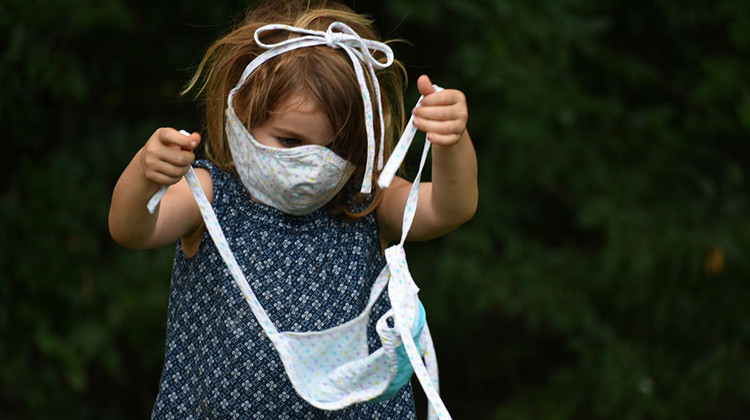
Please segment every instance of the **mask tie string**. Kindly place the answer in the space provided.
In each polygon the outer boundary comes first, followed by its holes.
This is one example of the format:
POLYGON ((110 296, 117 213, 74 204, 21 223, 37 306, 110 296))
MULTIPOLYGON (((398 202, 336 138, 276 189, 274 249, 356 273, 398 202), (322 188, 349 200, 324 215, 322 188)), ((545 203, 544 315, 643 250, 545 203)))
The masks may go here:
MULTIPOLYGON (((400 138, 380 174, 378 178, 378 185, 382 188, 388 188, 406 156, 417 130, 414 124, 414 115, 412 114, 400 138)), ((442 87, 432 84, 436 92, 443 91, 442 87)), ((415 107, 420 106, 424 97, 421 95, 415 107)), ((404 231, 408 231, 410 224, 405 227, 404 231)), ((419 175, 415 180, 420 180, 419 175)), ((403 245, 403 237, 401 242, 403 245)))
MULTIPOLYGON (((424 168, 431 144, 429 141, 425 140, 419 168, 409 193, 404 211, 401 239, 399 243, 386 249, 385 254, 391 276, 388 287, 388 292, 394 316, 394 322, 410 362, 429 402, 428 413, 428 420, 442 420, 451 418, 444 403, 440 397, 437 366, 433 343, 426 321, 420 339, 421 352, 411 334, 411 327, 417 307, 419 289, 410 274, 403 245, 410 229, 416 212, 421 175, 424 168), (421 361, 424 354, 425 362, 421 361)), ((417 130, 413 123, 412 115, 399 141, 380 174, 378 183, 383 189, 388 187, 405 157, 417 130)), ((435 92, 444 90, 434 84, 435 92)), ((421 104, 423 97, 420 97, 417 106, 421 104)))
POLYGON ((188 185, 196 201, 209 234, 226 265, 230 274, 234 279, 244 298, 249 305, 252 312, 268 337, 276 336, 279 332, 258 300, 242 271, 231 250, 211 204, 206 197, 195 170, 191 166, 185 176, 188 185))

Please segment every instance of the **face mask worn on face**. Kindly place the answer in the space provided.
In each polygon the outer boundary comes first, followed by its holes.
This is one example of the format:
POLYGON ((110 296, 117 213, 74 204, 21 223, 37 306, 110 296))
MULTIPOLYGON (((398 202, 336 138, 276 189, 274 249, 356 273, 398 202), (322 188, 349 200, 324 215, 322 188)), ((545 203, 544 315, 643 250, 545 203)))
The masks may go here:
POLYGON ((308 214, 320 208, 330 201, 344 186, 355 167, 328 148, 320 145, 306 145, 287 149, 270 147, 259 143, 236 117, 230 105, 227 110, 226 131, 234 162, 241 180, 254 199, 291 215, 303 215, 308 214))
POLYGON ((360 61, 364 61, 373 81, 380 119, 380 154, 378 158, 378 169, 382 168, 384 135, 384 127, 380 92, 374 68, 385 68, 393 62, 393 52, 386 44, 360 38, 351 28, 342 23, 333 23, 327 32, 312 31, 281 25, 266 25, 255 32, 256 44, 269 50, 257 57, 247 66, 236 85, 230 92, 227 99, 226 120, 225 130, 228 137, 231 153, 241 181, 256 200, 292 215, 308 214, 323 206, 341 190, 354 170, 352 165, 329 149, 320 145, 308 145, 287 149, 282 149, 265 146, 259 143, 236 116, 233 105, 234 97, 250 76, 261 64, 278 55, 299 48, 321 45, 344 49, 352 61, 363 98, 368 142, 367 165, 361 191, 368 194, 371 190, 371 175, 374 164, 375 146, 372 104, 360 61), (274 30, 283 30, 300 33, 304 35, 274 44, 263 43, 260 39, 261 33, 274 30), (372 57, 368 49, 378 50, 386 54, 386 62, 382 63, 372 57))
MULTIPOLYGON (((314 407, 329 410, 341 409, 356 403, 384 400, 393 396, 416 374, 429 401, 428 420, 451 418, 439 395, 437 364, 433 343, 425 318, 424 308, 418 298, 418 288, 410 275, 403 246, 415 214, 421 175, 430 147, 429 141, 425 141, 420 166, 405 205, 401 241, 385 250, 387 263, 373 284, 367 305, 361 314, 346 323, 322 331, 300 332, 279 332, 259 302, 231 252, 211 205, 208 201, 192 167, 185 176, 198 205, 207 229, 228 269, 258 322, 277 350, 286 372, 296 392, 314 407), (367 342, 367 325, 373 305, 387 286, 391 307, 375 324, 382 346, 370 354, 367 342)), ((231 105, 232 96, 257 66, 272 57, 296 48, 321 45, 344 49, 352 60, 362 91, 368 125, 368 165, 361 191, 369 193, 374 159, 374 140, 369 96, 360 62, 364 62, 371 74, 379 105, 380 95, 373 66, 385 66, 372 57, 368 49, 376 49, 385 53, 389 64, 392 60, 392 50, 383 43, 362 39, 347 25, 337 22, 329 27, 327 32, 314 31, 282 25, 267 25, 255 32, 256 43, 270 50, 260 55, 247 66, 237 86, 229 95, 227 113, 227 135, 236 143, 232 150, 234 160, 246 159, 238 167, 251 165, 250 154, 263 153, 268 149, 257 143, 237 119, 231 105), (260 33, 271 30, 284 30, 305 34, 274 45, 263 44, 258 38, 260 33), (250 143, 250 148, 238 149, 243 142, 250 143)), ((293 173, 282 161, 288 158, 328 167, 325 185, 330 187, 336 177, 348 177, 345 161, 321 146, 307 149, 303 146, 285 151, 283 160, 275 149, 258 159, 293 173), (292 155, 298 149, 302 149, 298 158, 292 155)), ((379 186, 387 188, 404 158, 416 132, 412 117, 378 179, 379 186)), ((153 197, 148 206, 152 213, 161 197, 161 191, 153 197)), ((259 199, 262 194, 271 194, 261 182, 254 195, 259 199)), ((323 199, 310 200, 303 206, 307 209, 318 206, 323 199)), ((326 196, 336 189, 319 188, 319 196, 326 196)), ((382 167, 382 136, 378 168, 382 167)), ((288 207, 299 208, 290 197, 288 207)), ((259 177, 247 168, 249 178, 259 177)))

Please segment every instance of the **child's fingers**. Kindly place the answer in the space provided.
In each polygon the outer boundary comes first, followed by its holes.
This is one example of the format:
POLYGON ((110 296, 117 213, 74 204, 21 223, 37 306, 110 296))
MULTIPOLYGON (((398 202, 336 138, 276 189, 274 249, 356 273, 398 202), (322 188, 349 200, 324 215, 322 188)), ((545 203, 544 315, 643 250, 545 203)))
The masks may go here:
POLYGON ((200 141, 200 135, 197 133, 193 133, 189 136, 185 136, 185 135, 172 128, 160 128, 157 132, 157 136, 161 143, 165 145, 178 147, 184 150, 192 150, 197 146, 200 141))
POLYGON ((161 161, 163 161, 177 167, 185 167, 185 168, 191 164, 195 158, 195 156, 193 152, 189 150, 176 149, 175 147, 166 147, 155 151, 154 155, 161 161))
POLYGON ((190 150, 195 150, 195 148, 199 145, 201 141, 201 137, 200 133, 196 132, 194 132, 189 134, 188 138, 192 139, 191 140, 190 145, 192 146, 190 150))
POLYGON ((174 184, 180 180, 188 170, 189 166, 177 166, 161 160, 156 160, 149 163, 146 168, 146 177, 157 184, 168 185, 174 184))
POLYGON ((453 120, 468 120, 468 113, 465 107, 455 106, 422 106, 418 107, 413 110, 414 116, 421 119, 442 121, 453 120))
POLYGON ((422 101, 420 106, 442 106, 458 104, 463 104, 464 107, 466 102, 465 95, 461 91, 453 89, 445 89, 445 90, 425 96, 422 101))
POLYGON ((172 185, 178 182, 183 177, 175 177, 160 173, 156 172, 147 175, 147 179, 148 179, 154 183, 160 185, 172 185))
POLYGON ((432 134, 441 134, 454 135, 462 133, 466 127, 465 123, 459 120, 450 120, 446 121, 430 120, 419 118, 415 118, 414 123, 416 128, 422 131, 432 134))
POLYGON ((189 169, 191 164, 195 158, 193 151, 200 141, 200 136, 197 132, 187 136, 170 127, 157 129, 139 154, 141 161, 143 173, 148 180, 161 185, 170 185, 179 181, 189 169))
POLYGON ((171 164, 167 162, 161 161, 156 164, 154 168, 155 171, 169 177, 180 179, 188 170, 189 166, 180 166, 171 164))
POLYGON ((158 162, 165 162, 171 165, 181 167, 189 165, 194 160, 195 156, 192 151, 179 148, 175 145, 164 144, 159 141, 150 142, 146 143, 144 157, 146 165, 151 166, 155 165, 158 162))
POLYGON ((180 180, 189 169, 190 165, 194 158, 194 154, 192 152, 179 149, 173 146, 166 147, 162 146, 156 150, 146 151, 143 156, 143 169, 145 177, 153 182, 163 185, 170 185, 180 180))
POLYGON ((426 97, 434 92, 435 90, 432 83, 430 79, 427 75, 423 75, 418 78, 417 84, 418 90, 420 94, 426 97))

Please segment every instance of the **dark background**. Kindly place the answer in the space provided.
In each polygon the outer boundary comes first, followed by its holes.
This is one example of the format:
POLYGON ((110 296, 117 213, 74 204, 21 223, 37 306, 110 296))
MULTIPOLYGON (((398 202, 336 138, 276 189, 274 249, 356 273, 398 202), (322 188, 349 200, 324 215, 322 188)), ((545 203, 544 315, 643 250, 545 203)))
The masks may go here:
MULTIPOLYGON (((407 246, 407 254, 427 309, 438 352, 444 400, 456 419, 738 419, 750 416, 750 179, 750 83, 750 2, 743 0, 691 1, 541 0, 390 0, 382 2, 348 2, 358 11, 374 16, 384 37, 408 39, 394 48, 409 69, 408 107, 416 98, 415 78, 426 72, 440 85, 465 91, 470 107, 469 126, 479 157, 480 207, 473 221, 439 240, 407 246)), ((193 98, 178 95, 207 46, 224 31, 248 2, 83 0, 4 0, 0 5, 0 119, 4 153, 0 208, 0 419, 147 419, 155 397, 163 358, 167 299, 173 248, 137 252, 115 245, 107 232, 107 214, 112 187, 129 160, 159 125, 199 131, 201 118, 193 98)))

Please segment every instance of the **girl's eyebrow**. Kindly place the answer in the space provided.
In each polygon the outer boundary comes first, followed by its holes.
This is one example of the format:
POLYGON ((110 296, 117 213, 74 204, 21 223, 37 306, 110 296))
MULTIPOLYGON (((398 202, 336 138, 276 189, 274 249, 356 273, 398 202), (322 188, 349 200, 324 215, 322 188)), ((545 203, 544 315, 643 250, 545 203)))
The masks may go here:
POLYGON ((273 129, 278 133, 288 138, 296 138, 296 139, 308 141, 308 139, 304 136, 290 129, 282 127, 274 126, 273 129))

